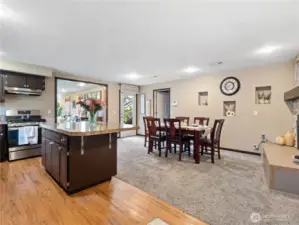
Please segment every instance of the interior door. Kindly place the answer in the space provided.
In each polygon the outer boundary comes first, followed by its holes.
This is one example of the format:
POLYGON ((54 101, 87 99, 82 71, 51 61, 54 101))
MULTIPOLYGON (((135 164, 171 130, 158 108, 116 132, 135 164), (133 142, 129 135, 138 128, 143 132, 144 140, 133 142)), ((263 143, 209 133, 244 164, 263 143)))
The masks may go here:
MULTIPOLYGON (((120 97, 120 124, 125 125, 137 125, 136 105, 136 94, 134 93, 127 93, 121 92, 120 97)), ((124 137, 137 135, 135 130, 133 131, 128 131, 122 132, 120 133, 120 137, 124 137)))

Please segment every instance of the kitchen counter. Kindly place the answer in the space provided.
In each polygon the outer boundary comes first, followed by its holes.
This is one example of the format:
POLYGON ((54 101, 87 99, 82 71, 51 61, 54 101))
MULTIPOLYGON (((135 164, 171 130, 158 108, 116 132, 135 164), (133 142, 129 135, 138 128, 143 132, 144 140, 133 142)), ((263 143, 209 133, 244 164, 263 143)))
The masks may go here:
POLYGON ((137 126, 127 125, 120 125, 116 123, 104 123, 100 122, 93 126, 92 126, 87 122, 67 122, 65 123, 43 123, 39 125, 42 127, 42 164, 54 180, 69 194, 85 189, 111 179, 111 177, 117 175, 117 133, 122 131, 137 130, 137 126))
POLYGON ((8 122, 2 121, 0 121, 0 125, 6 125, 7 123, 8 122))
POLYGON ((121 125, 117 123, 105 122, 98 122, 96 125, 92 126, 87 122, 83 121, 85 122, 76 122, 54 123, 42 123, 39 125, 43 128, 64 134, 70 136, 89 136, 103 134, 116 133, 124 131, 136 130, 139 128, 133 125, 121 125))

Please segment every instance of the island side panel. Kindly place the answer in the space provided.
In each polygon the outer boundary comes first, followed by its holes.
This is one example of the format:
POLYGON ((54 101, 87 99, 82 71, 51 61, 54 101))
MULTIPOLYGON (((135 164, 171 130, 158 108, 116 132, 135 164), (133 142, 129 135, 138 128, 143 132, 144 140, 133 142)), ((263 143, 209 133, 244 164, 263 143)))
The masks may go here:
POLYGON ((68 165, 69 173, 69 183, 68 192, 74 192, 102 182, 108 180, 117 173, 117 133, 111 133, 111 148, 109 148, 109 138, 110 134, 104 134, 84 137, 84 152, 82 155, 81 148, 81 137, 74 137, 70 136, 69 143, 69 167, 68 165))

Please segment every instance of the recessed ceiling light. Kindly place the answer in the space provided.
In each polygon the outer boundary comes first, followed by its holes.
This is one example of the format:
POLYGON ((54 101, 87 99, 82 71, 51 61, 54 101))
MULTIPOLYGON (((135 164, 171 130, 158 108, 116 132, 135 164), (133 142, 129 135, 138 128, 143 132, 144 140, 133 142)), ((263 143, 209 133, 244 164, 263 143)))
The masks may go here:
POLYGON ((85 83, 81 82, 77 84, 82 87, 85 86, 85 83))
POLYGON ((133 79, 137 79, 141 77, 142 76, 135 72, 127 74, 125 76, 130 79, 135 80, 133 79))
POLYGON ((265 46, 261 48, 256 51, 256 54, 270 54, 277 51, 277 50, 281 48, 281 46, 265 46))
POLYGON ((190 66, 188 67, 183 69, 182 72, 184 72, 190 74, 195 73, 201 70, 200 68, 194 66, 190 66))
POLYGON ((9 8, 3 4, 1 2, 0 7, 0 18, 4 19, 9 18, 15 17, 14 16, 14 12, 9 8))
POLYGON ((66 92, 68 90, 64 89, 61 89, 61 92, 66 92))

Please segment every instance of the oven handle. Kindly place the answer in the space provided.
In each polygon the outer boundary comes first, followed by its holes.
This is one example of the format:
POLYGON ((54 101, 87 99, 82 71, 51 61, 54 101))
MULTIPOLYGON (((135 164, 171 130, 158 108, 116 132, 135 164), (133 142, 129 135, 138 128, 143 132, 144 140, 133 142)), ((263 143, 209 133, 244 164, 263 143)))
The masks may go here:
POLYGON ((18 130, 20 128, 18 127, 14 128, 8 128, 8 131, 14 130, 18 130))

